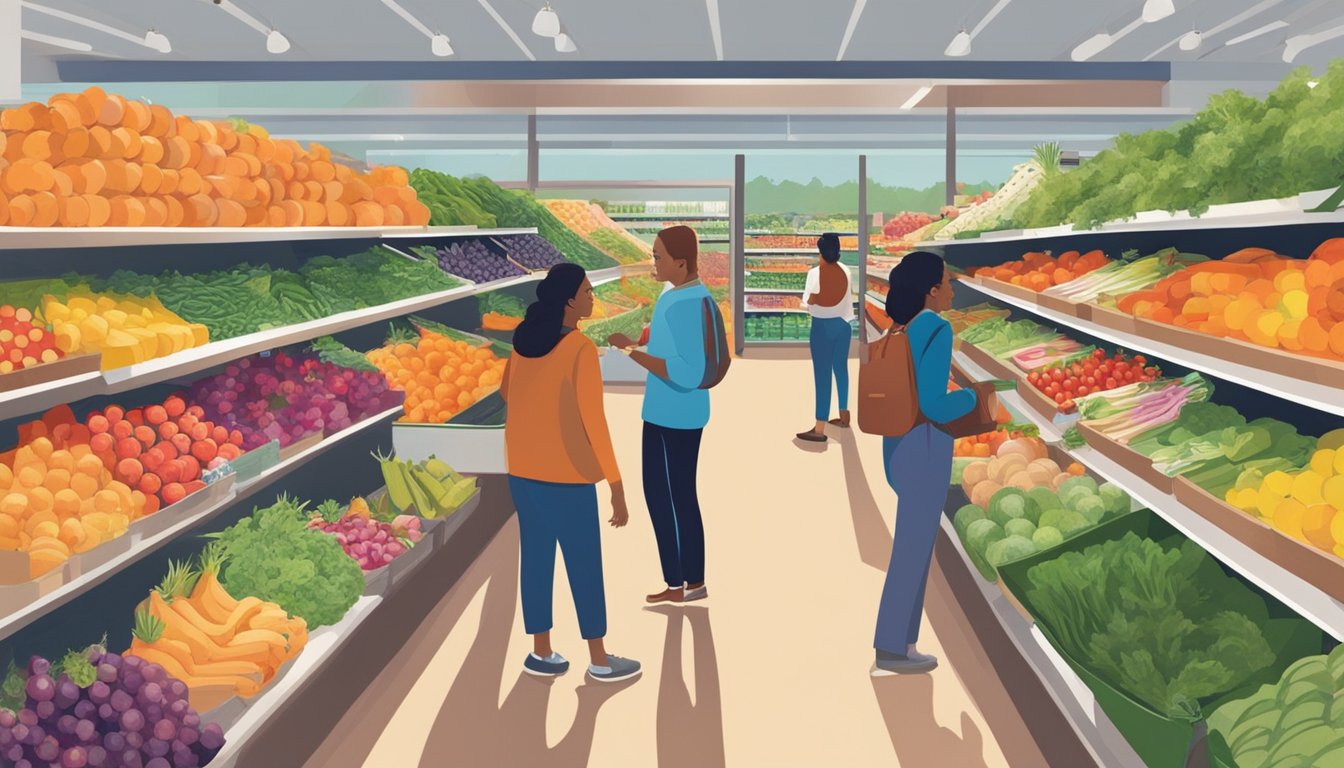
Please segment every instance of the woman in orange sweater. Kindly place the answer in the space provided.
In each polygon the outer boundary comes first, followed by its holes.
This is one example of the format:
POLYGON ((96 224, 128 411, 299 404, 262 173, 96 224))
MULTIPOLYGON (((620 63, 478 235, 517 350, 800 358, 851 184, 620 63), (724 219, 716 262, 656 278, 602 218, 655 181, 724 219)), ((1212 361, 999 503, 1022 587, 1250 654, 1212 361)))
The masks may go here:
POLYGON ((505 436, 510 488, 518 515, 520 535, 520 587, 525 629, 534 639, 534 650, 523 663, 526 673, 552 677, 567 672, 570 663, 552 649, 550 637, 556 547, 562 552, 583 637, 588 641, 590 656, 588 677, 600 682, 615 682, 639 675, 640 663, 606 653, 604 639, 607 628, 596 483, 605 478, 612 492, 612 527, 623 527, 628 521, 628 508, 604 413, 602 376, 595 344, 575 329, 580 320, 592 315, 595 300, 592 286, 581 267, 567 263, 554 266, 537 288, 537 298, 514 333, 514 354, 509 358, 500 390, 508 405, 505 436))

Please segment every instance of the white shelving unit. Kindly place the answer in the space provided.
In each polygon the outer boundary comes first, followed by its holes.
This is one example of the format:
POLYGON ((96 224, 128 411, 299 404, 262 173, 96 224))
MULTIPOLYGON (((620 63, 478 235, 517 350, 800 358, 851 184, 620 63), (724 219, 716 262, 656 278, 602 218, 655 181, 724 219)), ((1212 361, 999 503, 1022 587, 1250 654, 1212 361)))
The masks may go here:
POLYGON ((45 228, 0 226, 0 251, 169 245, 233 244, 296 241, 326 241, 358 239, 495 236, 536 233, 536 228, 510 229, 482 229, 466 226, 440 227, 264 227, 223 228, 149 227, 45 228))
POLYGON ((1344 224, 1344 209, 1328 213, 1308 213, 1307 209, 1318 206, 1333 190, 1304 193, 1298 197, 1211 206, 1202 216, 1194 217, 1187 212, 1168 213, 1164 211, 1139 212, 1132 220, 1107 222, 1096 229, 1078 231, 1070 224, 1044 228, 984 233, 978 238, 958 240, 936 240, 917 243, 915 248, 954 248, 985 243, 1018 242, 1053 237, 1086 238, 1105 234, 1225 229, 1241 229, 1320 224, 1344 224))
POLYGON ((1334 386, 1296 377, 1291 370, 1281 371, 1268 370, 1198 353, 1187 349, 1116 331, 1097 324, 1045 308, 978 283, 962 280, 963 285, 998 301, 1025 310, 1062 327, 1070 327, 1129 349, 1153 355, 1174 363, 1326 412, 1344 416, 1344 379, 1334 386))
MULTIPOLYGON (((400 405, 344 429, 269 468, 243 486, 235 486, 213 503, 181 519, 160 532, 134 540, 129 550, 84 573, 53 591, 0 619, 0 640, 8 637, 45 615, 78 597, 108 578, 147 556, 175 539, 184 532, 212 519, 237 502, 250 496, 271 482, 292 472, 340 442, 376 425, 390 421, 403 411, 400 405)), ((154 514, 163 514, 173 507, 168 507, 154 514)))
POLYGON ((233 768, 240 765, 239 760, 250 739, 262 729, 270 718, 279 713, 296 693, 312 678, 321 673, 337 652, 383 601, 382 596, 366 595, 359 598, 338 623, 317 629, 310 633, 307 643, 282 676, 257 695, 237 722, 225 735, 226 744, 209 765, 221 768, 233 768))
POLYGON ((1039 679, 1083 745, 1098 765, 1117 768, 1141 768, 1144 764, 1096 701, 1090 690, 1048 642, 1044 635, 1013 608, 1005 596, 982 578, 972 563, 950 520, 945 515, 940 521, 942 532, 949 540, 977 586, 981 598, 985 600, 1017 650, 1039 679))
MULTIPOLYGON (((210 343, 168 356, 121 368, 75 376, 53 382, 0 393, 0 420, 41 411, 52 406, 102 394, 115 394, 195 373, 262 351, 309 340, 421 311, 456 300, 537 280, 542 275, 534 273, 479 285, 467 285, 369 308, 339 313, 321 319, 210 343)), ((594 273, 594 283, 608 278, 606 272, 594 273)))
MULTIPOLYGON (((1335 638, 1344 641, 1344 604, 1331 597, 1316 586, 1291 573, 1194 511, 1171 494, 1159 489, 1095 450, 1085 447, 1068 451, 1077 460, 1103 478, 1117 485, 1217 558, 1335 638)), ((1062 440, 1062 432, 1057 424, 1045 421, 1024 406, 1017 392, 999 392, 1000 400, 1039 427, 1042 438, 1049 442, 1058 443, 1062 440)), ((961 352, 955 352, 954 360, 971 378, 986 379, 993 378, 961 352)))

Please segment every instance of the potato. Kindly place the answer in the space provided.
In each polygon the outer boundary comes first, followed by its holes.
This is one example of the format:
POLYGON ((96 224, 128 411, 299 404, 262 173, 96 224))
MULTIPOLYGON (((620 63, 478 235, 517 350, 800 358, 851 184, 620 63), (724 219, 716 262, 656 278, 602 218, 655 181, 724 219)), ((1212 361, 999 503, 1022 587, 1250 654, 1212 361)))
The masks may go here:
POLYGON ((971 503, 982 508, 988 508, 990 500, 1003 486, 994 480, 986 479, 977 484, 973 489, 970 496, 971 503))

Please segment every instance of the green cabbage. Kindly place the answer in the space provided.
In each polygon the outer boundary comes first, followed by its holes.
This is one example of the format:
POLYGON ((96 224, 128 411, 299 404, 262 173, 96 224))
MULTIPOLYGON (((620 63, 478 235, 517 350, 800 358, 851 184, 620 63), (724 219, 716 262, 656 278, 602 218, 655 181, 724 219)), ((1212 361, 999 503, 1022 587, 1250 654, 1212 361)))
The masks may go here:
POLYGON ((967 529, 966 540, 971 549, 981 554, 985 553, 990 545, 1003 539, 1006 535, 1002 527, 992 520, 983 519, 972 522, 967 529))
POLYGON ((1031 521, 1024 518, 1018 518, 1009 521, 1004 527, 1005 533, 1008 537, 1018 536, 1030 539, 1033 535, 1037 528, 1031 521))
POLYGON ((967 504, 958 509, 954 516, 954 527, 963 538, 966 536, 967 530, 974 521, 987 519, 984 510, 973 504, 967 504))
POLYGON ((1017 488, 1009 487, 1000 489, 991 498, 988 510, 989 518, 1004 526, 1010 519, 1027 517, 1028 498, 1025 492, 1017 488))
POLYGON ((986 552, 986 558, 992 565, 996 567, 1028 557, 1036 553, 1037 548, 1030 538, 1014 535, 991 544, 986 552))
POLYGON ((1059 529, 1053 527, 1045 526, 1036 529, 1032 536, 1033 543, 1042 551, 1047 550, 1060 545, 1064 542, 1064 538, 1059 529))

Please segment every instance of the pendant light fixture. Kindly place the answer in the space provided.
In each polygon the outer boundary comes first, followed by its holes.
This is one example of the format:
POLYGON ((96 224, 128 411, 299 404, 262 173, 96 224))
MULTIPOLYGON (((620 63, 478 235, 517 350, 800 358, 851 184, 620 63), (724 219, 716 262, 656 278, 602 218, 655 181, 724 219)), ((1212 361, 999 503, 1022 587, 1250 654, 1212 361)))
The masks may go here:
POLYGON ((560 20, 557 14, 548 3, 535 16, 532 26, 532 31, 539 36, 553 38, 561 34, 560 20))

